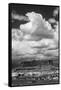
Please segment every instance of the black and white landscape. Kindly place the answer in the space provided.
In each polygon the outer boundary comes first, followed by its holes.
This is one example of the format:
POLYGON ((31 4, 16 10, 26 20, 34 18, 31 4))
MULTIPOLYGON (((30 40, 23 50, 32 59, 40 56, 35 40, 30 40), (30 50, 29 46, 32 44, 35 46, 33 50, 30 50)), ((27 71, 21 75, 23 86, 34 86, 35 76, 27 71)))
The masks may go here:
POLYGON ((55 6, 39 5, 22 4, 11 4, 11 22, 12 26, 11 30, 12 38, 12 71, 12 86, 17 86, 34 85, 39 85, 54 84, 58 84, 59 82, 59 6, 55 6))

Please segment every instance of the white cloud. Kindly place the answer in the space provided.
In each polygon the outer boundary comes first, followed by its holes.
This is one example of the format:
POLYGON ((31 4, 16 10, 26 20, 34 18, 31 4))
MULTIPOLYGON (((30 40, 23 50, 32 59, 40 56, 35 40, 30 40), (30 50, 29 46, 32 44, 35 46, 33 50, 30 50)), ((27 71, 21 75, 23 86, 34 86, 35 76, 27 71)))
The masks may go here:
POLYGON ((59 8, 56 8, 53 12, 53 16, 57 16, 59 12, 59 8))
POLYGON ((60 28, 59 23, 58 21, 57 24, 55 26, 54 38, 54 39, 56 43, 57 44, 59 40, 59 30, 60 30, 59 26, 60 28))
POLYGON ((12 29, 12 39, 17 41, 20 40, 20 41, 23 40, 23 31, 22 33, 20 29, 12 29))
POLYGON ((44 49, 43 55, 47 57, 47 58, 50 57, 50 58, 53 57, 58 57, 58 49, 52 49, 48 50, 49 49, 45 50, 44 49))
POLYGON ((25 14, 27 15, 30 21, 31 22, 29 22, 25 24, 21 24, 20 27, 21 31, 24 33, 28 34, 32 34, 38 36, 38 35, 41 36, 43 34, 46 38, 49 34, 50 37, 52 37, 53 33, 51 25, 47 22, 49 21, 45 21, 45 19, 43 19, 42 15, 34 12, 29 13, 25 14))
POLYGON ((56 23, 56 20, 54 18, 50 18, 48 21, 50 22, 48 23, 54 23, 52 24, 56 23))
POLYGON ((23 57, 33 57, 43 59, 47 58, 51 58, 57 56, 58 54, 58 49, 55 48, 58 48, 58 22, 57 25, 56 24, 54 31, 50 23, 44 19, 43 19, 42 15, 34 12, 29 12, 31 13, 27 13, 26 16, 28 16, 29 21, 30 20, 29 22, 25 24, 21 24, 20 26, 20 30, 12 29, 12 33, 13 37, 12 35, 13 38, 16 37, 14 38, 16 39, 12 39, 12 48, 15 53, 14 57, 14 59, 16 54, 16 58, 18 54, 18 57, 21 57, 23 53, 23 57), (49 53, 49 57, 48 56, 49 53))
POLYGON ((14 14, 12 12, 12 19, 22 21, 20 20, 29 21, 29 20, 26 16, 15 14, 14 14))

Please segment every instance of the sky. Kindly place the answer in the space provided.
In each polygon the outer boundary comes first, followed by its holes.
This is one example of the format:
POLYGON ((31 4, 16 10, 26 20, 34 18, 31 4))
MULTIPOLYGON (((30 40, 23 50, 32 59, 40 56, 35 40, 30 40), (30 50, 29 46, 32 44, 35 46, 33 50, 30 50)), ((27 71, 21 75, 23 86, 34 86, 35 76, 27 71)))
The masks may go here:
MULTIPOLYGON (((24 15, 28 12, 32 12, 33 11, 37 13, 41 13, 46 20, 50 19, 48 18, 53 18, 54 17, 53 12, 58 6, 50 6, 42 5, 38 5, 24 4, 19 5, 21 4, 12 4, 11 7, 11 12, 16 13, 14 14, 24 15)), ((15 28, 19 28, 19 26, 21 23, 25 23, 27 21, 14 20, 16 21, 12 23, 12 26, 15 28)), ((54 18, 56 18, 56 20, 59 18, 57 17, 58 15, 54 18)))
POLYGON ((35 58, 36 60, 40 59, 38 60, 52 59, 53 57, 53 59, 58 57, 58 45, 59 37, 58 39, 59 23, 58 17, 59 13, 58 15, 59 11, 59 7, 57 6, 44 6, 38 5, 40 6, 31 5, 27 5, 23 4, 25 5, 21 4, 22 5, 14 4, 16 5, 12 5, 12 9, 11 14, 12 20, 11 24, 12 22, 12 57, 13 59, 17 59, 17 60, 22 57, 25 58, 35 58))

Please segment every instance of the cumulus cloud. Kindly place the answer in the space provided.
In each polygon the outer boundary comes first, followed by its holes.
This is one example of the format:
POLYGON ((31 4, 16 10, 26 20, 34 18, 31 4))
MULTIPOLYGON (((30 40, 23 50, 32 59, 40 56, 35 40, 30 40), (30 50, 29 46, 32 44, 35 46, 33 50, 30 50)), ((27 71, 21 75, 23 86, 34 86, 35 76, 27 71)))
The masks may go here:
POLYGON ((19 41, 23 40, 23 31, 22 33, 20 29, 12 29, 12 40, 17 40, 15 41, 21 40, 19 41))
POLYGON ((59 12, 59 8, 56 8, 53 12, 53 16, 57 16, 59 12))
MULTIPOLYGON (((49 22, 44 19, 42 15, 34 12, 29 12, 31 13, 27 13, 25 17, 27 17, 29 21, 29 22, 20 25, 20 29, 19 30, 15 29, 12 29, 12 48, 13 54, 15 51, 15 55, 12 56, 16 57, 14 56, 18 57, 17 56, 20 58, 21 57, 30 57, 39 58, 41 61, 41 59, 45 59, 49 58, 48 59, 53 57, 58 56, 58 25, 57 21, 55 27, 54 25, 54 30, 53 28, 49 22)), ((51 22, 54 22, 52 19, 51 22)), ((17 16, 16 17, 17 19, 17 16)))
POLYGON ((21 24, 20 26, 20 30, 21 29, 23 33, 30 34, 34 36, 36 36, 39 37, 37 36, 41 37, 39 36, 46 37, 47 39, 48 35, 51 39, 53 34, 52 28, 50 23, 49 25, 49 22, 44 19, 43 19, 42 15, 34 12, 30 12, 32 13, 28 13, 27 12, 26 17, 27 15, 30 21, 29 22, 25 24, 21 24))
POLYGON ((20 20, 29 21, 29 19, 25 16, 12 13, 11 16, 12 14, 12 19, 22 21, 20 20))
POLYGON ((56 21, 54 18, 50 18, 48 21, 48 22, 53 24, 57 22, 56 21))

